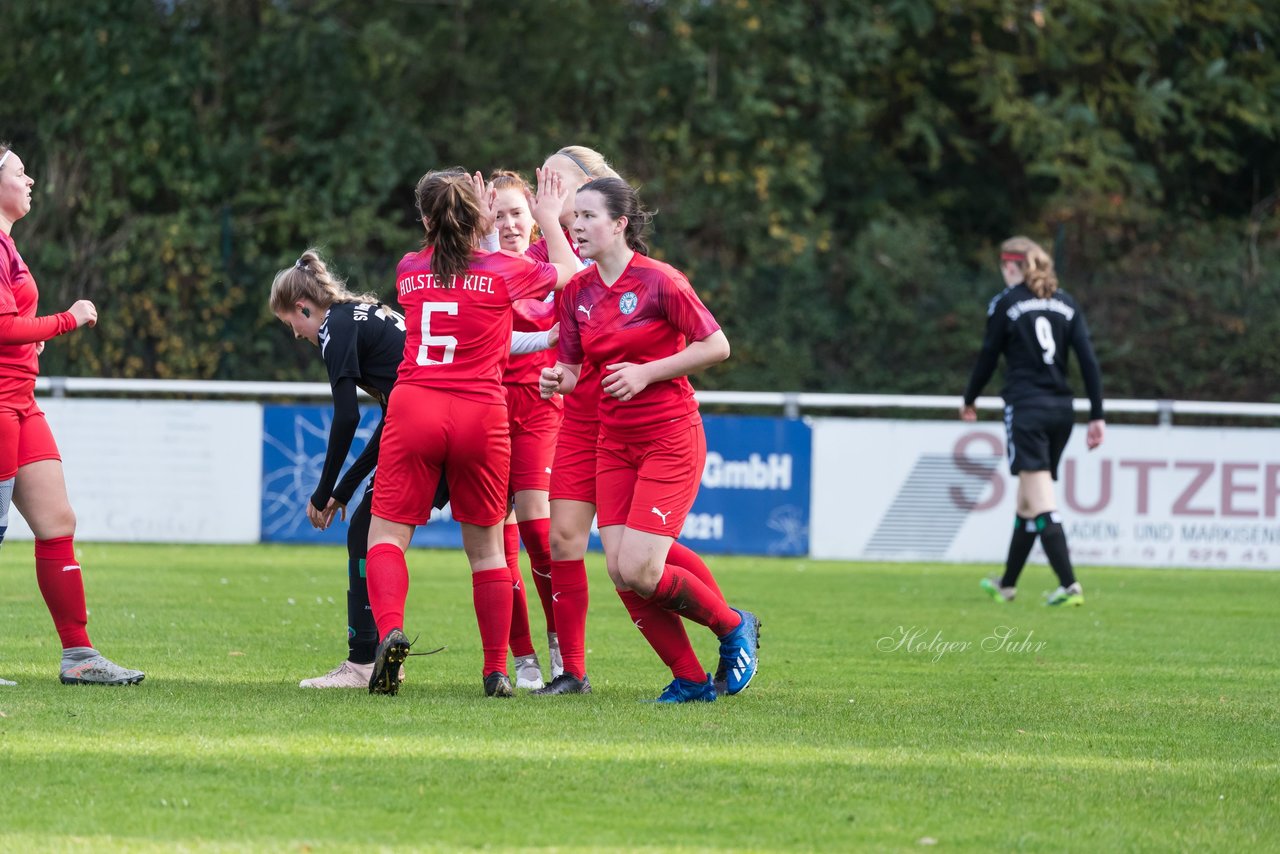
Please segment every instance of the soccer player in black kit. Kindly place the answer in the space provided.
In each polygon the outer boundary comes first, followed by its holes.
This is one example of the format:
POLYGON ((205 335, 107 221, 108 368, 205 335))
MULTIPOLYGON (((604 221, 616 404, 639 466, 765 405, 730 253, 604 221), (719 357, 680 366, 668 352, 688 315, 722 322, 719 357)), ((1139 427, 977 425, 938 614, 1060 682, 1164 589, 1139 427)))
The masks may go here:
POLYGON ((1059 289, 1051 258, 1039 245, 1024 237, 1013 237, 1001 245, 1001 269, 1007 288, 989 302, 985 337, 964 396, 960 414, 963 421, 976 421, 975 401, 993 373, 1002 353, 1006 361, 1006 378, 1003 390, 1010 471, 1019 478, 1015 524, 1003 578, 982 580, 981 587, 999 603, 1015 598, 1017 579, 1038 536, 1060 584, 1047 600, 1048 606, 1081 605, 1084 601, 1082 587, 1075 577, 1053 490, 1059 461, 1074 425, 1073 395, 1067 380, 1068 346, 1076 352, 1090 405, 1086 442, 1090 451, 1102 444, 1105 433, 1101 376, 1083 313, 1071 296, 1059 289))
MULTIPOLYGON (((279 272, 271 285, 270 310, 297 336, 319 346, 332 389, 334 408, 326 455, 319 482, 305 509, 309 520, 320 531, 329 527, 335 514, 345 521, 349 499, 376 465, 382 426, 381 420, 359 456, 339 482, 339 474, 361 420, 356 391, 361 388, 381 405, 383 418, 403 353, 405 334, 403 318, 369 294, 352 294, 315 250, 306 250, 293 266, 279 272)), ((300 681, 300 688, 368 688, 378 637, 369 603, 365 578, 365 561, 373 491, 372 482, 351 518, 347 536, 349 587, 347 594, 349 658, 327 674, 300 681)), ((447 501, 447 494, 437 497, 439 508, 447 501)))

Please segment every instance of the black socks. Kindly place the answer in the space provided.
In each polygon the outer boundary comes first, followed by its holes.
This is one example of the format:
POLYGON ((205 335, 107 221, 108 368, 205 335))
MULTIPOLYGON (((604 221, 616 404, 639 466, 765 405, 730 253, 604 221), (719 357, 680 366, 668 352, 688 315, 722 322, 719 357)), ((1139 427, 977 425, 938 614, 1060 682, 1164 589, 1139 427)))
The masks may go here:
POLYGON ((1015 516, 1015 524, 1009 548, 1005 571, 1000 583, 1001 587, 1009 588, 1015 587, 1031 550, 1039 533, 1036 524, 1036 520, 1015 516))
POLYGON ((1066 537, 1057 512, 1049 512, 1038 515, 1035 519, 1035 525, 1039 532, 1042 547, 1062 587, 1067 588, 1076 582, 1067 544, 1066 537))

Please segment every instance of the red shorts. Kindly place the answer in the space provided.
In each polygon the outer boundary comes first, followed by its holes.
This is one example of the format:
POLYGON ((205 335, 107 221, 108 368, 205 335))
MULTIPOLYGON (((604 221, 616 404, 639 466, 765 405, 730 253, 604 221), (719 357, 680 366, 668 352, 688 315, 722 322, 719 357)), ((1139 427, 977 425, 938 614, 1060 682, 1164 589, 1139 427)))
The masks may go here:
POLYGON ((626 524, 627 528, 677 538, 697 495, 706 459, 705 436, 701 422, 692 425, 682 424, 669 435, 638 441, 624 441, 601 435, 597 457, 598 527, 626 524))
POLYGON ((512 494, 526 490, 548 491, 557 437, 563 417, 563 399, 558 396, 543 401, 536 385, 512 384, 503 386, 507 401, 511 445, 510 490, 512 494))
POLYGON ((550 480, 549 499, 554 500, 572 500, 596 504, 596 484, 598 421, 593 420, 584 425, 567 418, 562 425, 557 438, 550 480))
POLYGON ((57 446, 43 412, 39 408, 32 394, 24 400, 20 395, 0 392, 0 480, 6 480, 15 476, 19 468, 33 462, 50 459, 61 460, 57 446))
POLYGON ((397 384, 390 398, 381 442, 372 512, 379 517, 402 524, 419 525, 426 522, 430 516, 442 466, 446 471, 453 517, 459 522, 486 527, 498 524, 507 516, 507 483, 511 456, 506 407, 474 400, 437 390, 409 384, 397 384))

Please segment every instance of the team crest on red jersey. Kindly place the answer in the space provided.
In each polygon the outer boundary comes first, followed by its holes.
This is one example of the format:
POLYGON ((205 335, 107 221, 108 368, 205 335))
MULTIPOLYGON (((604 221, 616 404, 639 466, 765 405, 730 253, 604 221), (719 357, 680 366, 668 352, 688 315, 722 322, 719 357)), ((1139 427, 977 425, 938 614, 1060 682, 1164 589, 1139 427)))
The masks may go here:
POLYGON ((635 311, 638 305, 638 297, 634 291, 628 291, 619 298, 619 309, 622 314, 629 315, 635 311))

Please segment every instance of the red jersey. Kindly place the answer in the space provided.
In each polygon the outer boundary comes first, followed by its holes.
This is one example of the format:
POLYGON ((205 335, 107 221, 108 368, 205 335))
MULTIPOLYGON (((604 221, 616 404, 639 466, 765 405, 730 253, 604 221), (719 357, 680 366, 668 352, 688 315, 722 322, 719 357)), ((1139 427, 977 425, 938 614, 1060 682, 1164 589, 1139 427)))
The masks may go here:
POLYGON ((510 353, 513 300, 544 297, 554 288, 558 276, 556 268, 506 251, 473 253, 466 276, 455 276, 451 287, 438 284, 430 269, 433 251, 430 247, 419 252, 407 254, 397 266, 397 299, 405 310, 407 328, 404 357, 399 368, 397 381, 441 390, 464 397, 500 404, 506 403, 501 386, 502 369, 510 353))
POLYGON ((612 435, 633 438, 661 434, 674 422, 697 420, 697 404, 686 376, 653 383, 628 402, 604 394, 599 384, 607 373, 604 366, 620 362, 649 363, 680 352, 688 341, 702 340, 721 329, 683 274, 669 265, 636 253, 621 276, 612 286, 606 286, 594 265, 574 276, 560 295, 558 316, 561 324, 558 359, 567 364, 592 364, 600 377, 594 383, 602 430, 612 435))
MULTIPOLYGON (((598 411, 600 395, 593 393, 599 382, 599 376, 591 365, 583 363, 578 385, 583 388, 583 393, 574 393, 564 396, 564 407, 565 421, 572 431, 595 434, 598 430, 599 415, 598 411)), ((525 255, 538 260, 548 260, 548 254, 545 236, 530 246, 525 255)), ((575 254, 582 260, 575 243, 566 229, 565 234, 575 254)), ((553 367, 556 362, 553 358, 546 367, 553 367)), ((562 293, 557 293, 557 305, 562 297, 562 293)))
POLYGON ((37 343, 76 329, 76 321, 69 311, 38 319, 38 322, 24 322, 19 330, 14 321, 29 321, 35 318, 38 301, 38 290, 35 281, 10 236, 0 231, 0 327, 7 329, 14 327, 8 334, 0 334, 0 380, 34 381, 38 373, 37 343))
MULTIPOLYGON (((525 253, 526 256, 536 261, 549 262, 549 254, 545 236, 540 238, 529 246, 525 253)), ((567 229, 561 229, 569 243, 571 249, 579 260, 582 261, 576 244, 567 229)))
MULTIPOLYGON (((509 357, 505 365, 502 380, 503 384, 522 385, 536 385, 543 368, 555 366, 555 349, 549 349, 544 351, 509 357)), ((520 332, 537 332, 549 330, 557 321, 554 300, 518 300, 513 305, 513 330, 520 332)))

